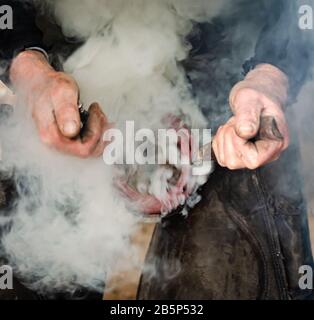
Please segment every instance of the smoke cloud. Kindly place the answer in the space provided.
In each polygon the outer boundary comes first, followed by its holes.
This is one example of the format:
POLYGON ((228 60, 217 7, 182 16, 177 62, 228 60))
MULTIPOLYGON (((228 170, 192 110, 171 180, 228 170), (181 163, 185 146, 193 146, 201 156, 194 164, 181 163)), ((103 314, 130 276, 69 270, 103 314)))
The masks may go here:
MULTIPOLYGON (((244 8, 242 0, 194 0, 47 0, 35 2, 45 10, 51 12, 67 37, 81 40, 84 44, 63 62, 64 70, 75 78, 81 90, 81 99, 86 106, 97 100, 112 123, 123 131, 126 120, 134 120, 136 128, 149 128, 155 130, 165 127, 162 120, 167 113, 178 115, 192 128, 202 128, 209 125, 213 130, 229 117, 228 94, 233 84, 241 78, 243 63, 252 56, 262 25, 263 16, 250 14, 258 11, 257 2, 247 1, 244 8), (213 41, 210 53, 201 59, 193 56, 192 41, 199 36, 193 27, 200 23, 204 29, 218 16, 224 16, 229 23, 220 43, 213 41)), ((4 214, 0 216, 0 223, 7 230, 2 241, 2 246, 10 262, 27 285, 39 292, 67 291, 72 292, 79 286, 102 291, 106 275, 114 269, 125 268, 137 262, 137 248, 131 245, 129 238, 140 218, 127 208, 125 203, 112 185, 112 180, 116 173, 111 166, 106 166, 101 159, 84 161, 59 154, 46 148, 40 143, 30 115, 21 106, 7 125, 1 127, 1 137, 6 137, 3 141, 3 154, 2 171, 15 179, 18 198, 10 215, 4 214), (130 254, 134 251, 134 261, 125 262, 123 266, 116 266, 117 257, 130 254)), ((156 197, 164 193, 160 185, 168 186, 164 174, 156 170, 154 175, 151 168, 139 178, 139 191, 150 189, 156 197)), ((204 182, 193 181, 197 185, 204 182)))
MULTIPOLYGON (((80 286, 102 292, 106 276, 113 268, 122 270, 137 262, 137 248, 131 245, 129 239, 139 219, 134 213, 127 209, 124 201, 111 184, 115 173, 112 167, 105 165, 101 159, 84 161, 63 155, 48 149, 40 143, 31 116, 21 105, 7 125, 1 127, 1 136, 6 136, 2 148, 5 155, 2 164, 2 171, 15 180, 16 184, 17 199, 10 214, 1 215, 0 222, 6 231, 2 240, 2 248, 16 272, 28 286, 40 293, 51 294, 57 291, 72 292, 80 286), (128 255, 134 251, 134 261, 125 262, 123 266, 116 266, 117 257, 128 255)), ((134 120, 137 128, 162 129, 162 118, 169 113, 181 115, 185 122, 193 128, 201 128, 207 125, 196 100, 192 95, 184 72, 179 63, 186 58, 191 48, 185 37, 191 32, 194 22, 210 21, 224 7, 225 1, 179 1, 173 0, 151 1, 94 0, 90 1, 57 0, 45 2, 44 9, 52 12, 66 36, 81 39, 85 43, 64 62, 64 70, 75 78, 81 88, 81 99, 87 105, 94 101, 100 102, 105 113, 117 128, 123 129, 126 120, 134 120)), ((153 190, 163 193, 157 181, 150 181, 153 190)), ((162 175, 156 172, 153 176, 160 180, 162 175)))

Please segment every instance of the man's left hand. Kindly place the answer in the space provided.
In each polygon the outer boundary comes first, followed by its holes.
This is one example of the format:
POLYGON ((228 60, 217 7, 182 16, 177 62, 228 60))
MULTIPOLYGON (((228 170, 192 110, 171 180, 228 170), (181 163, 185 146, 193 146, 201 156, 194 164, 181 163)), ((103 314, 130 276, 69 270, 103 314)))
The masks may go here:
POLYGON ((289 146, 289 133, 283 109, 287 96, 288 81, 284 74, 278 69, 269 65, 261 65, 248 75, 246 79, 235 86, 230 95, 230 103, 234 116, 224 125, 220 127, 213 141, 213 148, 219 165, 234 170, 247 168, 252 170, 262 166, 278 159, 283 151, 289 146), (260 128, 260 120, 262 116, 272 116, 276 121, 283 140, 279 141, 268 139, 255 141, 251 139, 256 137, 260 128))

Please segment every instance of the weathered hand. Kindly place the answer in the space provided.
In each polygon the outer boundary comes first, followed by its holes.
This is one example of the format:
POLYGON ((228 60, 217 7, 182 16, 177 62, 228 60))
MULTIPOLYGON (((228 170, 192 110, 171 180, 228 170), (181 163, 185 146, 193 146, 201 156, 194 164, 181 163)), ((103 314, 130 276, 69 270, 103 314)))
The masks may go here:
POLYGON ((81 125, 78 104, 79 89, 75 81, 68 75, 64 73, 55 71, 48 63, 41 53, 32 51, 28 51, 20 54, 16 57, 12 64, 10 72, 11 80, 19 96, 22 100, 31 110, 42 141, 49 146, 66 153, 83 158, 100 156, 104 148, 103 134, 109 125, 106 117, 101 110, 100 106, 96 103, 91 106, 89 111, 90 113, 83 138, 79 136, 81 125))
POLYGON ((230 103, 234 116, 224 125, 220 127, 213 141, 213 147, 218 163, 222 166, 233 170, 247 168, 252 170, 278 159, 283 151, 289 146, 289 135, 288 128, 283 110, 287 97, 287 93, 288 81, 285 75, 278 69, 269 65, 261 65, 249 73, 245 80, 237 84, 232 91, 230 97, 230 103), (276 121, 280 132, 283 137, 283 141, 278 141, 266 139, 253 142, 251 139, 255 137, 259 131, 261 116, 272 116, 276 121))

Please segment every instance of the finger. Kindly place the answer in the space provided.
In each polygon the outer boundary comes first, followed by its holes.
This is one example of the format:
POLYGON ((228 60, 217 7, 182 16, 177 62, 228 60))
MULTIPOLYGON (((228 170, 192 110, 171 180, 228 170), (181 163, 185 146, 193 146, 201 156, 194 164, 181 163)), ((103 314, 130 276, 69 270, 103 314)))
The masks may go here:
POLYGON ((94 157, 98 157, 102 155, 103 154, 106 147, 110 142, 104 139, 104 135, 106 131, 114 127, 114 125, 115 124, 106 122, 106 123, 104 126, 102 136, 95 149, 93 152, 92 156, 94 157))
POLYGON ((78 108, 78 89, 76 85, 70 81, 63 80, 63 82, 58 82, 58 87, 53 89, 52 102, 57 124, 60 131, 65 137, 70 138, 76 137, 79 133, 81 126, 80 116, 78 108))
POLYGON ((33 112, 33 117, 39 132, 39 135, 42 142, 48 146, 66 154, 79 155, 79 152, 82 146, 81 141, 78 139, 75 140, 67 138, 61 133, 58 127, 52 108, 48 105, 43 103, 40 108, 35 108, 36 112, 33 112))
POLYGON ((224 145, 225 163, 227 168, 231 170, 236 170, 245 168, 245 165, 242 159, 242 156, 237 147, 240 144, 244 144, 245 140, 241 139, 236 133, 234 127, 229 127, 226 132, 224 140, 224 145))
POLYGON ((217 160, 219 164, 219 160, 218 157, 219 159, 218 147, 217 142, 217 138, 215 137, 213 138, 212 147, 216 160, 217 160))
MULTIPOLYGON (((99 156, 103 155, 104 151, 106 147, 109 143, 109 142, 104 140, 104 139, 101 138, 97 144, 92 154, 92 157, 101 157, 99 156)), ((112 127, 108 127, 109 130, 112 127)))
POLYGON ((107 124, 107 118, 102 112, 98 104, 93 104, 89 109, 90 114, 86 129, 86 133, 83 138, 71 139, 65 137, 60 131, 56 122, 56 120, 50 111, 50 117, 42 121, 39 118, 37 122, 42 141, 49 146, 61 152, 84 158, 101 155, 100 149, 103 147, 102 142, 102 136, 107 124))
POLYGON ((103 134, 104 136, 105 131, 111 128, 111 124, 109 124, 108 119, 102 111, 98 103, 93 103, 89 109, 89 116, 83 138, 82 139, 83 144, 88 142, 96 145, 92 151, 92 156, 96 157, 100 156, 103 152, 105 147, 108 142, 103 139, 103 134))
POLYGON ((218 142, 218 136, 216 135, 213 140, 212 145, 213 150, 215 155, 215 158, 218 163, 221 167, 224 167, 223 162, 222 164, 219 151, 218 142))
POLYGON ((55 118, 53 116, 53 118, 51 122, 47 124, 44 122, 39 120, 38 123, 38 128, 41 141, 48 146, 57 150, 64 153, 70 154, 74 154, 78 151, 77 150, 80 143, 79 140, 72 140, 64 137, 60 131, 57 125, 55 118))
POLYGON ((75 140, 64 137, 58 129, 56 125, 48 131, 51 137, 52 137, 50 141, 52 141, 49 145, 53 148, 60 152, 82 158, 87 158, 92 156, 93 152, 97 145, 98 144, 94 141, 87 141, 89 142, 83 144, 79 138, 75 140))
POLYGON ((59 107, 57 112, 55 112, 56 121, 59 129, 63 136, 69 138, 73 138, 77 136, 79 134, 81 126, 80 117, 78 108, 77 104, 64 104, 59 107))
POLYGON ((75 139, 70 139, 65 137, 60 131, 57 125, 56 120, 47 127, 40 126, 39 128, 41 140, 48 146, 60 152, 84 158, 88 156, 91 152, 91 150, 95 147, 91 144, 85 144, 84 146, 79 138, 75 139))
POLYGON ((242 146, 241 151, 242 155, 242 159, 247 168, 251 169, 255 169, 268 163, 279 156, 283 149, 284 143, 283 141, 260 140, 255 143, 248 143, 242 146))
POLYGON ((250 100, 241 102, 234 107, 235 113, 235 122, 236 132, 241 138, 249 140, 249 139, 254 138, 257 134, 259 129, 260 123, 260 118, 263 107, 259 101, 255 100, 250 100))
POLYGON ((216 142, 216 149, 217 149, 215 153, 216 154, 216 158, 218 162, 221 167, 225 167, 224 147, 224 127, 220 127, 218 130, 216 135, 214 139, 216 142))
POLYGON ((56 122, 51 105, 45 100, 44 101, 38 100, 37 103, 38 103, 40 107, 34 106, 32 114, 32 116, 34 120, 39 133, 40 138, 44 144, 50 144, 51 137, 48 135, 50 129, 55 125, 56 125, 55 120, 56 122))

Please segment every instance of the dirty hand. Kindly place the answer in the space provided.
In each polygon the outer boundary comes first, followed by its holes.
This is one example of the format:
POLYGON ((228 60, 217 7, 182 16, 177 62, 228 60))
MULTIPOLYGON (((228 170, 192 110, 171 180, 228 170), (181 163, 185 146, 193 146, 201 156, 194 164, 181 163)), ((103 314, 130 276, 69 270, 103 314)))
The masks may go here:
POLYGON ((89 112, 90 114, 83 137, 79 136, 81 125, 80 117, 78 107, 78 100, 79 90, 77 84, 71 77, 64 73, 55 71, 49 64, 46 59, 40 52, 32 51, 26 51, 21 53, 13 60, 10 71, 10 78, 20 100, 30 108, 41 138, 42 142, 62 152, 83 158, 100 156, 104 148, 103 134, 108 125, 107 119, 101 110, 99 105, 96 103, 91 106, 89 112))
POLYGON ((252 170, 278 159, 283 151, 289 146, 289 133, 283 109, 287 99, 288 84, 288 80, 285 74, 277 68, 271 65, 263 64, 258 66, 248 74, 244 81, 239 82, 232 90, 230 96, 230 105, 234 115, 226 124, 220 127, 213 141, 213 149, 218 162, 221 166, 234 170, 247 168, 252 170), (251 140, 258 135, 260 127, 260 118, 270 116, 276 120, 279 130, 283 138, 282 140, 274 140, 268 139, 253 141, 251 140))

